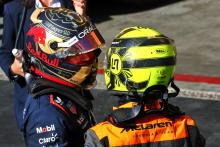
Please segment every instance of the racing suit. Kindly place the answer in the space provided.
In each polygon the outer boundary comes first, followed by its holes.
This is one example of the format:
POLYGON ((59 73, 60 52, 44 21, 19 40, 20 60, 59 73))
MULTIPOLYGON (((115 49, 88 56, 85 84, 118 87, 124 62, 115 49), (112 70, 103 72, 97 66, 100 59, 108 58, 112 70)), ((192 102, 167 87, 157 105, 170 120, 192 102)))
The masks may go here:
POLYGON ((142 117, 135 120, 135 127, 118 127, 109 121, 102 122, 91 128, 86 132, 86 138, 85 147, 110 147, 114 146, 121 147, 130 147, 128 146, 137 147, 168 147, 201 147, 205 146, 205 139, 201 136, 194 120, 190 116, 183 114, 176 116, 168 116, 158 113, 156 114, 146 114, 142 117))
POLYGON ((91 101, 93 98, 89 91, 77 92, 72 88, 67 87, 48 81, 42 79, 40 83, 35 81, 30 85, 30 91, 32 95, 29 97, 27 99, 23 113, 23 118, 24 122, 23 127, 24 136, 26 145, 29 147, 57 146, 62 147, 79 147, 83 146, 84 142, 84 134, 87 129, 93 126, 95 122, 91 110, 92 108, 91 101), (84 104, 78 101, 84 101, 84 104), (44 81, 43 84, 41 82, 44 81))
MULTIPOLYGON (((15 41, 19 31, 19 25, 21 22, 22 12, 24 7, 20 0, 14 0, 4 5, 4 14, 3 21, 4 23, 2 41, 2 45, 0 49, 0 66, 8 78, 12 81, 14 88, 14 96, 13 94, 14 102, 14 108, 16 119, 18 126, 19 130, 21 129, 22 125, 23 118, 22 117, 22 112, 24 108, 24 106, 28 96, 28 90, 27 85, 24 78, 20 76, 14 77, 13 78, 12 74, 10 70, 10 65, 12 64, 14 60, 14 56, 12 54, 12 49, 13 49, 15 45, 15 41)), ((20 36, 18 39, 18 44, 17 48, 22 50, 26 48, 25 42, 25 38, 31 24, 30 16, 35 9, 35 6, 32 7, 27 9, 27 11, 25 15, 24 16, 24 22, 22 28, 21 26, 21 31, 20 36)), ((74 9, 72 3, 72 1, 66 0, 59 0, 61 4, 61 6, 70 9, 74 9)))

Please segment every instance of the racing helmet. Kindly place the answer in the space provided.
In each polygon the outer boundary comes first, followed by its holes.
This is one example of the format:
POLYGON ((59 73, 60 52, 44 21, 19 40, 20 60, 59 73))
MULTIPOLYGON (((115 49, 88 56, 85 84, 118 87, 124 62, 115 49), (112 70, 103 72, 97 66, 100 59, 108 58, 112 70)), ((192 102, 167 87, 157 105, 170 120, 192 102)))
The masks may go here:
POLYGON ((134 91, 138 93, 143 93, 151 87, 159 85, 167 88, 167 87, 173 78, 176 64, 176 49, 173 40, 167 37, 156 30, 152 28, 148 27, 136 27, 129 27, 123 30, 118 34, 117 34, 106 54, 105 80, 106 85, 108 90, 119 92, 127 92, 134 91))
POLYGON ((30 61, 30 72, 38 77, 41 77, 52 81, 61 84, 72 87, 78 86, 86 88, 93 87, 96 80, 97 62, 97 58, 101 51, 100 48, 104 43, 104 40, 95 26, 88 18, 86 18, 71 10, 63 8, 41 8, 36 10, 32 13, 31 18, 32 24, 29 29, 27 34, 26 41, 27 53, 29 57, 30 61))

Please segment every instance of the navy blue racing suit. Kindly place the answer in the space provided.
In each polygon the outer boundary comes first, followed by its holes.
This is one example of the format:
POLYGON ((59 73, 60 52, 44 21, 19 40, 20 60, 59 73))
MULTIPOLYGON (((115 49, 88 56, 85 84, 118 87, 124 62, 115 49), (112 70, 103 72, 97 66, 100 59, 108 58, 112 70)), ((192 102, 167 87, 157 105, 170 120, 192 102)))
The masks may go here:
MULTIPOLYGON (((23 130, 24 134, 25 142, 28 147, 54 146, 64 147, 79 147, 83 146, 84 142, 84 134, 87 129, 93 126, 95 122, 91 111, 91 107, 87 109, 77 103, 78 100, 84 98, 90 103, 93 98, 89 91, 85 91, 82 93, 75 94, 74 89, 69 88, 61 85, 58 85, 58 87, 63 87, 62 89, 50 88, 52 87, 47 88, 43 87, 42 89, 37 92, 41 94, 36 94, 29 97, 27 99, 23 113, 23 130), (63 96, 61 92, 65 93, 63 96), (48 94, 52 92, 54 94, 48 94), (69 89, 69 91, 64 90, 69 89), (71 98, 69 97, 71 94, 71 98)), ((52 85, 56 87, 57 83, 52 83, 52 85)), ((49 82, 51 83, 49 80, 45 85, 49 82)), ((35 89, 40 89, 39 87, 35 89)))
MULTIPOLYGON (((22 117, 22 112, 24 108, 25 103, 28 96, 28 92, 26 83, 23 77, 19 76, 15 78, 12 75, 10 71, 10 66, 13 62, 14 61, 14 57, 12 54, 12 49, 13 49, 15 45, 15 41, 18 33, 20 21, 22 16, 22 12, 24 7, 21 3, 21 0, 14 0, 4 5, 4 9, 3 22, 4 22, 3 31, 2 41, 2 45, 0 49, 0 66, 8 78, 13 82, 15 96, 14 94, 14 109, 16 117, 17 122, 19 129, 21 129, 23 120, 22 117)), ((23 26, 21 28, 21 33, 19 38, 18 39, 17 49, 25 49, 26 45, 25 44, 25 37, 29 28, 31 25, 30 17, 32 13, 35 9, 35 6, 32 7, 27 9, 26 13, 25 13, 23 26)), ((70 9, 74 9, 72 3, 72 1, 68 0, 59 0, 61 4, 62 7, 65 7, 70 9)))

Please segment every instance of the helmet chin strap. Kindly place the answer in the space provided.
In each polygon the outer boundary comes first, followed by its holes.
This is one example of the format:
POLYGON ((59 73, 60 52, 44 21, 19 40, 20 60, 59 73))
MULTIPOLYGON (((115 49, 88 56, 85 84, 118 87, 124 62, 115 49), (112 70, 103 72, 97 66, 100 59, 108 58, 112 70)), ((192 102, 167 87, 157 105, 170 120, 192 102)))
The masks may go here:
POLYGON ((174 92, 170 93, 168 93, 168 97, 175 97, 179 94, 180 90, 178 86, 175 84, 173 78, 171 81, 171 88, 175 89, 174 90, 174 92))
MULTIPOLYGON (((173 80, 171 82, 171 87, 176 91, 172 93, 168 93, 168 90, 166 86, 160 85, 156 85, 148 88, 142 95, 138 93, 134 90, 128 92, 127 96, 124 100, 124 102, 135 101, 137 102, 137 105, 131 108, 122 108, 115 110, 108 116, 108 120, 115 125, 119 127, 134 127, 136 126, 134 122, 136 118, 139 118, 146 114, 150 114, 159 113, 170 115, 179 115, 183 113, 179 111, 178 107, 176 107, 170 104, 168 104, 168 98, 177 96, 180 90, 179 89, 175 84, 173 80), (155 98, 156 101, 156 99, 160 99, 160 109, 150 109, 146 111, 144 110, 145 106, 149 100, 151 98, 155 98), (132 92, 132 95, 128 94, 132 92), (134 97, 136 98, 131 98, 134 97)), ((125 93, 121 93, 121 95, 119 94, 113 94, 121 97, 126 95, 125 93)))

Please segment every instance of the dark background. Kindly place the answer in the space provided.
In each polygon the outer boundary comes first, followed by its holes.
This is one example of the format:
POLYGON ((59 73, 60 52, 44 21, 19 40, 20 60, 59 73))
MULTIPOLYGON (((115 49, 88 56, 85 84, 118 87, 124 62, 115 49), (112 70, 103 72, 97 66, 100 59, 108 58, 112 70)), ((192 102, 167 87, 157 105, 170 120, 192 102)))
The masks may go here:
MULTIPOLYGON (((151 9, 174 3, 177 2, 182 1, 184 0, 110 0, 106 1, 100 0, 87 0, 88 6, 88 10, 87 8, 88 14, 89 16, 93 18, 96 22, 104 21, 110 19, 109 15, 116 14, 122 14, 131 13, 144 10, 151 9)), ((2 16, 3 10, 3 6, 4 4, 9 2, 13 0, 0 0, 0 16, 2 16)))
MULTIPOLYGON (((87 0, 88 5, 87 10, 88 13, 87 13, 93 21, 93 22, 98 23, 109 20, 111 20, 111 19, 110 15, 125 14, 137 12, 147 10, 153 9, 159 7, 181 1, 183 0, 110 0, 106 1, 100 0, 87 0)), ((4 4, 8 3, 9 2, 13 0, 0 0, 0 17, 4 16, 3 15, 4 4)), ((2 29, 3 28, 3 24, 0 24, 0 29, 2 29)), ((0 41, 2 38, 2 34, 0 34, 0 41)))

